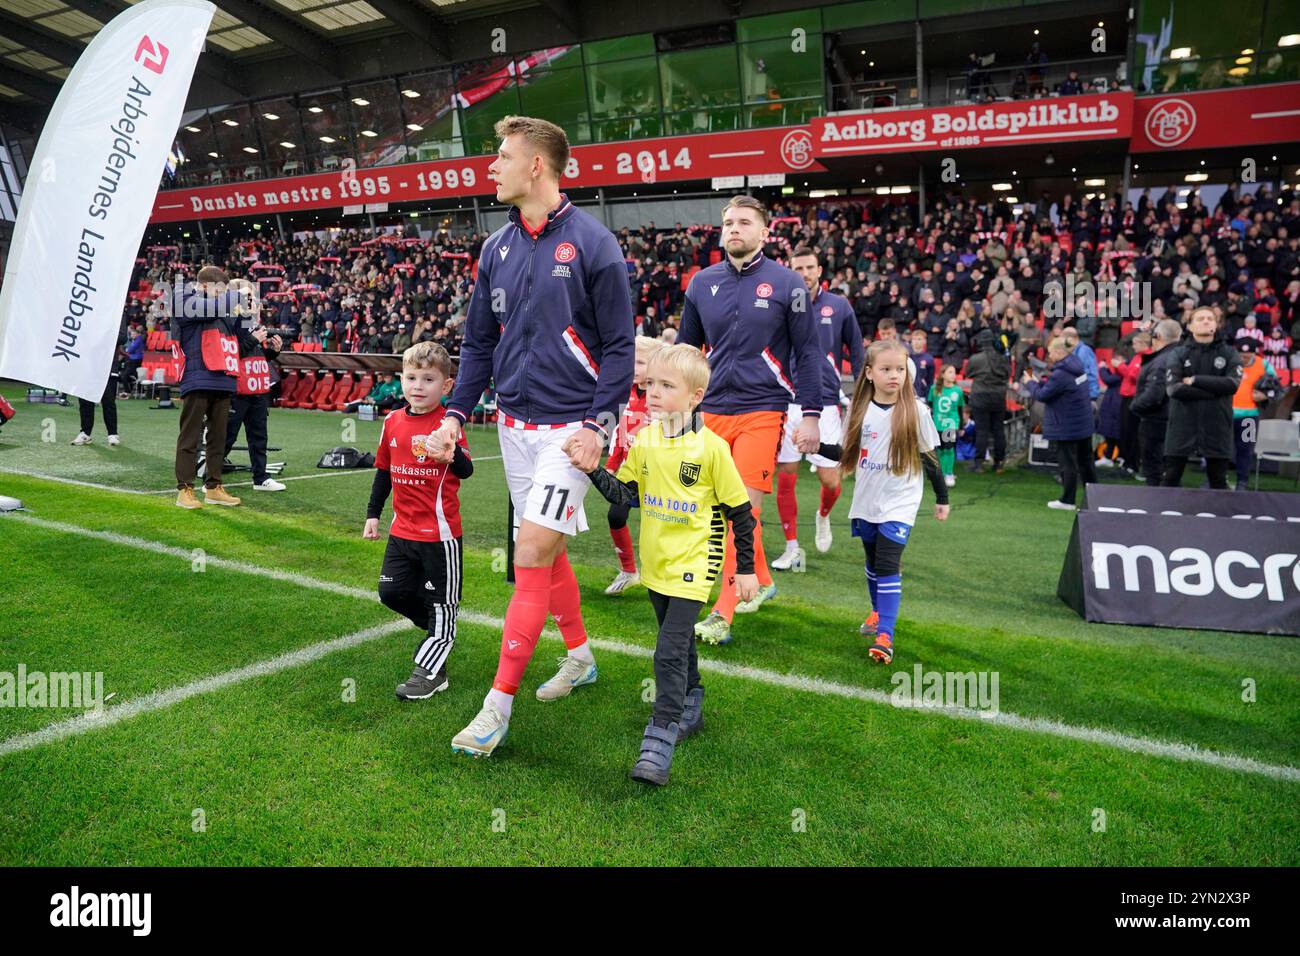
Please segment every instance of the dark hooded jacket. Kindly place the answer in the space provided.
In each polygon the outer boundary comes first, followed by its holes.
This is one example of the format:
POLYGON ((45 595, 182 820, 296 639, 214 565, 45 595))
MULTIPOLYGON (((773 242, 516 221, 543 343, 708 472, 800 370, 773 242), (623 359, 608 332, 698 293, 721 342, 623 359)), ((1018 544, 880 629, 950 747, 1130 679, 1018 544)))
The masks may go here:
POLYGON ((1232 399, 1241 381, 1242 373, 1238 353, 1217 335, 1212 342, 1203 344, 1190 340, 1168 349, 1175 353, 1166 367, 1166 387, 1169 398, 1169 421, 1165 442, 1165 455, 1175 457, 1233 458, 1235 454, 1233 431, 1232 399), (1185 378, 1192 378, 1192 385, 1182 384, 1185 378))

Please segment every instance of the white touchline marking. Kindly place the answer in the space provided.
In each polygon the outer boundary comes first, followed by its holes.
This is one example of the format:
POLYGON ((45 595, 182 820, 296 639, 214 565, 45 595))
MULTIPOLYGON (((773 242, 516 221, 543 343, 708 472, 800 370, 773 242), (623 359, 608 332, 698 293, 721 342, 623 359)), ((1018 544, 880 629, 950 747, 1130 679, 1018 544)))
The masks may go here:
MULTIPOLYGON (((265 661, 149 695, 105 710, 100 718, 75 717, 0 742, 0 756, 103 727, 241 681, 312 662, 336 650, 355 647, 412 625, 402 618, 391 623, 311 645, 265 661)), ((1300 782, 1300 768, 1263 762, 1248 757, 1204 749, 1195 745, 1159 740, 1001 711, 991 718, 974 709, 950 707, 912 707, 942 716, 1075 740, 1141 754, 1206 765, 1291 782, 1300 782)), ((701 657, 699 670, 814 694, 860 700, 884 706, 896 706, 885 691, 701 657)), ((92 530, 15 511, 0 516, 0 521, 11 520, 191 561, 193 552, 165 544, 111 532, 92 530)), ((209 556, 207 565, 378 603, 377 592, 276 569, 209 556)), ((653 648, 593 636, 592 646, 609 652, 652 660, 653 648)), ((503 619, 462 608, 459 620, 496 629, 503 627, 503 619)), ((559 641, 559 634, 549 629, 544 636, 559 641)))
POLYGON ((120 487, 23 470, 5 467, 0 469, 0 474, 6 473, 84 487, 94 488, 100 490, 113 491, 131 494, 144 495, 154 494, 158 492, 140 490, 120 487))
MULTIPOLYGON (((139 495, 168 495, 177 493, 176 487, 161 489, 143 490, 109 485, 30 471, 3 467, 0 474, 6 473, 95 489, 139 495)), ((320 473, 277 478, 282 482, 332 477, 357 474, 373 473, 373 469, 332 470, 320 473)), ((252 486, 254 482, 250 481, 223 483, 223 487, 230 488, 252 486)), ((501 460, 501 455, 472 458, 473 462, 481 462, 501 460)), ((196 494, 200 490, 196 487, 196 494)))
POLYGON ((0 757, 71 737, 93 730, 111 726, 143 714, 164 709, 186 700, 249 680, 307 664, 335 651, 354 647, 411 627, 409 620, 401 619, 292 651, 270 659, 140 697, 116 706, 58 721, 36 730, 0 741, 0 757))

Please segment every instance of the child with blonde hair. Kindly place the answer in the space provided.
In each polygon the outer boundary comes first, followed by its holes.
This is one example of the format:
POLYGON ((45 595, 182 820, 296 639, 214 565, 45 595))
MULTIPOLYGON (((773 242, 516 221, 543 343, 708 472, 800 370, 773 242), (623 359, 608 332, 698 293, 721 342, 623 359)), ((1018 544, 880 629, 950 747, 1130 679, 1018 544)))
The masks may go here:
POLYGON ((739 600, 751 600, 759 588, 754 569, 754 518, 748 494, 726 442, 706 427, 698 410, 710 377, 710 366, 698 348, 683 344, 664 348, 652 355, 645 373, 646 404, 651 423, 641 430, 615 475, 599 467, 590 474, 593 484, 610 503, 641 508, 640 541, 643 580, 659 624, 654 659, 656 693, 652 716, 644 732, 639 758, 630 772, 633 779, 655 785, 667 784, 676 743, 702 728, 702 693, 693 626, 721 571, 728 520, 732 523, 737 556, 735 582, 722 581, 722 587, 734 587, 739 600))
POLYGON ((901 556, 915 522, 923 494, 923 478, 928 479, 936 495, 935 518, 942 522, 949 516, 948 489, 933 450, 941 444, 929 409, 916 398, 907 349, 897 341, 876 341, 868 347, 863 369, 856 383, 845 427, 841 469, 855 474, 855 488, 849 515, 853 536, 862 538, 866 556, 865 568, 872 609, 859 631, 875 640, 868 652, 873 659, 888 665, 893 659, 895 627, 901 602, 901 556))

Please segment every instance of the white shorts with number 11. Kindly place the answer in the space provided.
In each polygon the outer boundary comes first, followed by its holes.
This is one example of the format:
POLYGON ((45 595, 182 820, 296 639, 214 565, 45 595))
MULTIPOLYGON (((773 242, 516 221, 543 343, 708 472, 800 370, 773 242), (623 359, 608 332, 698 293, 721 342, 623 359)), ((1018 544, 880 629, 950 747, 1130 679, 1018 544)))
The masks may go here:
POLYGON ((535 429, 509 426, 498 421, 499 438, 506 479, 517 518, 571 535, 589 530, 582 501, 591 483, 587 475, 572 466, 562 447, 571 435, 583 427, 580 423, 535 429))

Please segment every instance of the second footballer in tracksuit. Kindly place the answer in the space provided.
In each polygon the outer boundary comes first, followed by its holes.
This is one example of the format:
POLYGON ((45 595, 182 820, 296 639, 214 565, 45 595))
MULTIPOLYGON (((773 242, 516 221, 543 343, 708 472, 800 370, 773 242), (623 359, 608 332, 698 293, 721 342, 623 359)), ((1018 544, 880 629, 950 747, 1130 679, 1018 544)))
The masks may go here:
MULTIPOLYGON (((798 246, 791 254, 791 268, 804 279, 810 298, 810 309, 818 330, 824 361, 819 363, 825 388, 824 404, 819 422, 820 442, 837 446, 841 441, 842 356, 847 349, 854 381, 862 367, 864 352, 862 334, 853 309, 848 300, 821 287, 822 268, 818 254, 809 246, 798 246)), ((796 491, 799 463, 806 458, 816 469, 821 485, 820 503, 815 515, 815 544, 819 552, 828 552, 832 543, 830 514, 841 493, 840 464, 816 453, 802 454, 793 441, 801 416, 799 406, 793 403, 789 405, 780 451, 777 458, 777 508, 786 541, 785 552, 771 562, 772 570, 805 570, 806 554, 797 537, 798 509, 796 491)))
MULTIPOLYGON (((763 497, 770 491, 789 403, 800 405, 802 418, 793 438, 800 452, 815 453, 820 445, 819 421, 824 403, 822 367, 825 361, 803 278, 767 257, 761 251, 768 234, 766 209, 752 196, 735 196, 723 210, 722 237, 727 258, 696 273, 687 289, 677 342, 705 348, 712 374, 701 407, 705 426, 726 441, 749 494, 756 524, 760 516, 763 497)), ((761 588, 754 599, 738 606, 734 585, 736 558, 733 537, 728 533, 719 598, 711 613, 695 626, 697 635, 708 644, 728 643, 733 612, 752 612, 777 592, 763 553, 760 522, 755 533, 755 571, 761 588)))
POLYGON ((543 701, 566 697, 575 687, 595 682, 597 671, 582 620, 578 585, 564 548, 568 536, 587 530, 583 498, 633 381, 635 329, 624 257, 613 235, 593 217, 573 206, 558 188, 570 149, 563 129, 542 119, 510 116, 495 125, 502 143, 488 173, 497 185, 497 200, 510 205, 507 223, 485 241, 469 306, 458 374, 444 422, 433 441, 436 460, 449 460, 453 442, 491 379, 496 389, 501 453, 510 496, 520 523, 515 546, 515 589, 506 613, 497 675, 477 717, 451 741, 453 751, 476 756, 489 756, 506 736, 515 696, 549 613, 554 618, 568 649, 557 674, 536 690, 543 701))

